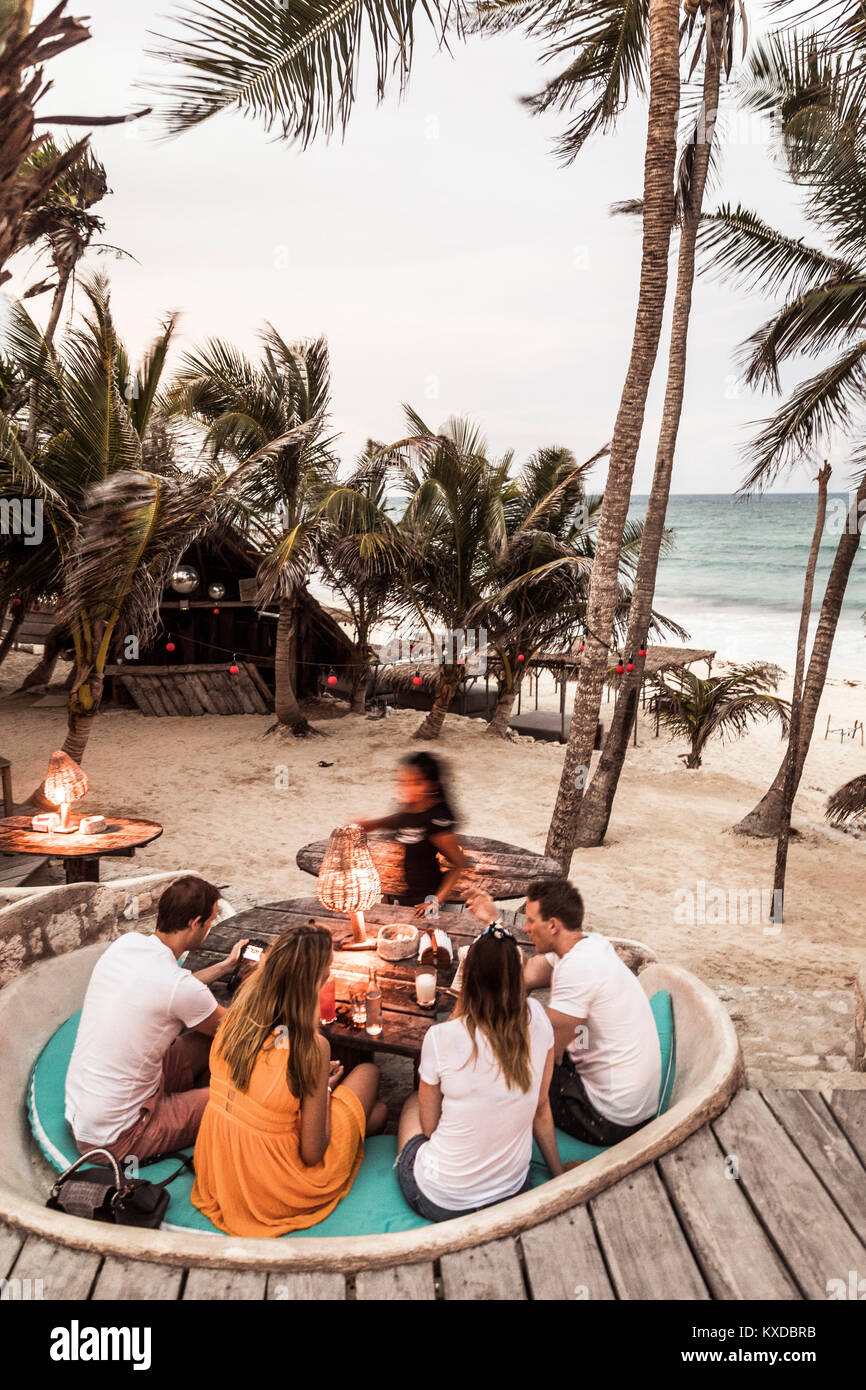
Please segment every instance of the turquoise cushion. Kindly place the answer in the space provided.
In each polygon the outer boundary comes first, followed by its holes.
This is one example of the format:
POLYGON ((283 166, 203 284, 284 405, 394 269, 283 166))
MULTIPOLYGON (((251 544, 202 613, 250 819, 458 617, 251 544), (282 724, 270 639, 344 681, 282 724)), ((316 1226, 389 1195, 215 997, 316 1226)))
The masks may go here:
MULTIPOLYGON (((374 1136, 365 1142, 365 1158, 350 1191, 326 1220, 305 1231, 292 1232, 285 1238, 363 1235, 407 1231, 430 1224, 414 1213, 402 1196, 393 1166, 396 1159, 396 1136, 374 1136)), ((65 1116, 65 1077, 78 1029, 80 1012, 61 1026, 46 1045, 33 1067, 28 1094, 28 1110, 32 1132, 45 1158, 59 1172, 70 1166, 79 1155, 65 1116)), ((218 1234, 218 1229, 190 1203, 193 1175, 185 1170, 169 1187, 170 1201, 163 1229, 185 1229, 218 1234)), ((675 1059, 671 998, 667 991, 658 991, 650 1001, 659 1034, 662 1056, 662 1083, 659 1114, 666 1110, 672 1088, 675 1059)), ((562 1162, 589 1159, 604 1151, 556 1131, 562 1162)), ((177 1170, 179 1159, 168 1159, 143 1167, 142 1176, 158 1182, 177 1170)), ((550 1175, 535 1144, 530 1172, 533 1189, 547 1181, 550 1175)))

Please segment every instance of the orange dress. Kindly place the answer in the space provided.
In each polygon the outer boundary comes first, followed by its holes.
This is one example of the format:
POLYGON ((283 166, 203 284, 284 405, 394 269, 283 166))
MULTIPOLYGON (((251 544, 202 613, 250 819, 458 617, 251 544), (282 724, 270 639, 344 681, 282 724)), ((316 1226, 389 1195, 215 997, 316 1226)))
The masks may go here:
POLYGON ((359 1097, 346 1086, 338 1086, 331 1097, 331 1139, 322 1161, 309 1168, 300 1157, 300 1102, 290 1091, 286 1075, 286 1051, 268 1044, 260 1051, 246 1093, 234 1089, 226 1062, 218 1053, 218 1038, 211 1059, 210 1097, 204 1113, 194 1153, 196 1178, 190 1199, 219 1229, 235 1237, 274 1237, 313 1226, 326 1218, 350 1189, 364 1155, 365 1113, 359 1097))

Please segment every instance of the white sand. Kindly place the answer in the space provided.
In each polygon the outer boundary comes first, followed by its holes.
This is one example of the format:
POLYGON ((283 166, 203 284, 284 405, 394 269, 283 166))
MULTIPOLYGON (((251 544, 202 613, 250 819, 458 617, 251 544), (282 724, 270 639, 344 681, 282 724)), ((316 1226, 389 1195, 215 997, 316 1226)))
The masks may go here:
MULTIPOLYGON (((576 853, 571 870, 585 897, 590 928, 644 939, 665 958, 691 968, 713 985, 849 989, 864 952, 863 894, 865 842, 829 828, 822 815, 827 794, 866 768, 866 752, 857 741, 823 738, 828 713, 835 728, 866 718, 865 688, 836 676, 827 686, 796 809, 795 823, 802 832, 791 847, 785 923, 780 935, 766 934, 760 921, 713 920, 714 895, 771 889, 775 846, 728 833, 770 783, 783 751, 778 725, 760 726, 736 743, 711 743, 701 770, 687 771, 678 757, 684 745, 653 737, 651 722, 641 724, 639 748, 630 750, 606 846, 576 853), (682 893, 700 895, 703 880, 708 920, 682 921, 682 893)), ((314 714, 328 737, 299 742, 263 736, 271 717, 148 718, 134 711, 108 710, 100 717, 84 760, 91 784, 87 810, 132 814, 161 821, 165 835, 136 856, 137 869, 195 868, 230 891, 238 905, 314 893, 314 881, 295 867, 296 849, 356 815, 383 813, 391 803, 391 774, 401 754, 421 746, 410 739, 422 715, 401 710, 378 722, 345 713, 346 706, 326 699, 314 714), (289 790, 278 789, 279 768, 288 768, 289 790)), ((486 737, 484 722, 449 717, 437 749, 451 764, 455 797, 465 830, 543 851, 563 758, 561 745, 500 742, 486 737)), ((0 752, 13 759, 15 796, 22 799, 44 774, 50 752, 64 740, 65 711, 4 702, 0 707, 0 752)), ((8 694, 35 659, 15 652, 0 670, 0 693, 8 694)), ((130 872, 128 861, 104 861, 107 874, 130 872)), ((545 690, 543 705, 558 707, 552 689, 545 690)))

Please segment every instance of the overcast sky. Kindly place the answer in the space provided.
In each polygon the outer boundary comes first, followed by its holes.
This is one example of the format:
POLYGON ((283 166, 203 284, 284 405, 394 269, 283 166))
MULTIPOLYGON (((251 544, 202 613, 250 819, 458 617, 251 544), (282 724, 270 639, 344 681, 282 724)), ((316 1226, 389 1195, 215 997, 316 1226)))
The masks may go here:
MULTIPOLYGON (((455 412, 478 419, 495 453, 512 446, 521 457, 540 445, 558 443, 586 457, 610 437, 628 360, 640 258, 639 226, 607 212, 612 201, 640 195, 646 112, 635 107, 612 134, 597 135, 570 169, 560 168, 550 146, 563 118, 532 119, 517 98, 538 88, 543 75, 531 46, 519 36, 472 41, 447 56, 422 32, 408 96, 375 107, 367 81, 344 142, 319 143, 305 152, 270 141, 258 124, 231 113, 176 141, 159 141, 154 123, 96 132, 94 147, 107 167, 114 196, 105 201, 106 240, 127 249, 136 260, 101 259, 113 282, 115 317, 133 349, 144 347, 163 311, 182 309, 183 345, 220 335, 254 351, 257 328, 268 319, 289 339, 326 333, 332 354, 334 415, 343 460, 350 461, 369 435, 390 441, 402 433, 401 402, 410 402, 433 427, 455 412)), ((696 293, 687 398, 674 485, 676 493, 731 492, 745 473, 738 448, 770 403, 739 386, 731 354, 767 312, 766 304, 702 280, 696 293)), ((121 113, 143 100, 132 84, 147 71, 147 31, 158 28, 170 0, 92 0, 73 7, 91 15, 93 40, 50 65, 56 87, 43 110, 121 113)), ((723 167, 724 197, 743 201, 791 230, 803 230, 789 191, 770 163, 764 131, 744 118, 734 126, 723 167)), ((648 490, 665 374, 657 370, 634 490, 648 490)), ((13 293, 35 278, 32 260, 19 258, 13 293)), ((786 485, 797 492, 810 486, 805 468, 786 485)))

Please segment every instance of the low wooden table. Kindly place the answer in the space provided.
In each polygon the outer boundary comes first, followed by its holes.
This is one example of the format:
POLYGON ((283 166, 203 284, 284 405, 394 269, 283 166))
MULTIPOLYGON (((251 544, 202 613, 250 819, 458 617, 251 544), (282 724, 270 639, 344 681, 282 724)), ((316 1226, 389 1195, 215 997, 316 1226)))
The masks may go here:
MULTIPOLYGON (((382 994, 383 1030, 377 1037, 338 1022, 323 1028, 339 1058, 349 1065, 360 1059, 358 1054, 382 1052, 411 1057, 417 1066, 427 1028, 450 1015, 455 997, 450 987, 458 962, 458 947, 471 944, 483 928, 468 912, 442 912, 438 925, 448 933, 454 948, 454 962, 448 970, 440 970, 436 1006, 426 1009, 417 1004, 414 981, 417 973, 430 973, 431 968, 420 966, 417 956, 397 962, 387 962, 374 951, 340 951, 340 941, 352 938, 347 916, 328 911, 314 898, 301 898, 256 907, 216 924, 208 935, 205 948, 189 955, 185 967, 196 972, 225 958, 237 941, 248 937, 272 941, 291 925, 304 924, 312 920, 330 931, 334 940, 334 973, 338 1004, 348 1003, 351 984, 368 979, 370 967, 375 967, 382 994)), ((410 923, 423 930, 425 924, 416 919, 412 908, 380 905, 364 913, 366 924, 373 934, 385 923, 410 923)), ((533 950, 525 931, 511 920, 517 915, 509 912, 502 917, 531 954, 533 950)), ((217 998, 225 1003, 225 984, 213 986, 217 998)))
MULTIPOLYGON (((550 881, 562 877, 562 867, 556 860, 505 842, 479 837, 458 835, 459 841, 474 870, 473 885, 497 900, 524 898, 530 884, 536 880, 550 881)), ((407 892, 403 872, 403 846, 397 842, 392 832, 377 831, 369 834, 368 841, 371 854, 380 876, 383 894, 398 897, 407 892)), ((296 861, 302 871, 317 877, 327 848, 327 840, 309 843, 297 852, 296 861)), ((455 886, 455 901, 459 901, 460 881, 455 886)))
MULTIPOLYGON (((163 832, 162 825, 153 821, 106 816, 107 830, 101 834, 83 835, 76 831, 68 834, 33 831, 31 816, 13 816, 0 820, 0 854, 20 854, 63 858, 67 884, 99 881, 99 861, 101 857, 133 857, 135 850, 157 839, 163 832)), ((80 822, 81 816, 72 816, 73 823, 80 822)))

